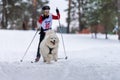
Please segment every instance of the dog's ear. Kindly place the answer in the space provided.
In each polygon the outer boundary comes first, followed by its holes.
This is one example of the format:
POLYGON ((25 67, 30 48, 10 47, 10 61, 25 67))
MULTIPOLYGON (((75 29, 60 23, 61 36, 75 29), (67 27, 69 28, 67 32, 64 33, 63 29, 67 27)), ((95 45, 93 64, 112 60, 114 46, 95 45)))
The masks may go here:
POLYGON ((48 36, 46 38, 46 43, 47 45, 50 44, 50 38, 52 37, 48 36))

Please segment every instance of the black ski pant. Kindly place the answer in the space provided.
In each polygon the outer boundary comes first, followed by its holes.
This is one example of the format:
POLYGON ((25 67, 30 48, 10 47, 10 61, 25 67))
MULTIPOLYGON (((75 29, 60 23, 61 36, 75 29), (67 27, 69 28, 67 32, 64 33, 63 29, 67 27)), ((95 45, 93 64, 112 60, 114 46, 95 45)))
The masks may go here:
POLYGON ((39 45, 38 43, 37 55, 36 57, 41 57, 40 50, 40 45, 45 36, 45 32, 40 32, 39 35, 40 33, 39 45))

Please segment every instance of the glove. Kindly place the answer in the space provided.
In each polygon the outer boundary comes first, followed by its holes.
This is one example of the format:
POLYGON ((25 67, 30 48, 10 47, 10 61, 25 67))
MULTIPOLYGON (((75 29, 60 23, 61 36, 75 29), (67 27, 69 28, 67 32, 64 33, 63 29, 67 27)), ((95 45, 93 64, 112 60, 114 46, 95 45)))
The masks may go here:
POLYGON ((59 14, 59 10, 60 9, 56 8, 56 13, 59 14))
POLYGON ((41 31, 41 29, 39 28, 37 28, 37 31, 41 31))

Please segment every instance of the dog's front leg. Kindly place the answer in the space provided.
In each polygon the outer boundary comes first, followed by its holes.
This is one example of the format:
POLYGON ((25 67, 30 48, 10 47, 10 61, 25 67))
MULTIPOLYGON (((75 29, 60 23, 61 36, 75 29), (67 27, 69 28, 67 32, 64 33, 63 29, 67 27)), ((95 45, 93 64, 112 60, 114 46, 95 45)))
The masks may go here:
POLYGON ((44 62, 48 61, 47 60, 47 58, 45 57, 43 57, 44 62))
POLYGON ((51 63, 52 55, 50 54, 48 54, 47 59, 47 63, 50 64, 51 63))
POLYGON ((53 59, 56 63, 57 62, 58 56, 57 49, 54 49, 53 52, 53 59))
POLYGON ((56 52, 53 56, 54 61, 57 62, 57 57, 58 59, 56 52))

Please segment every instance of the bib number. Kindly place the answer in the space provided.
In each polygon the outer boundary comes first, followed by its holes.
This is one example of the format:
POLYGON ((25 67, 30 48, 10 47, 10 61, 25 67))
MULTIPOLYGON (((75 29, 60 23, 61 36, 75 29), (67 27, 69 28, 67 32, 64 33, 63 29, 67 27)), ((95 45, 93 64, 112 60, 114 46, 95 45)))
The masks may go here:
POLYGON ((45 28, 48 29, 50 28, 50 23, 46 23, 45 28))

